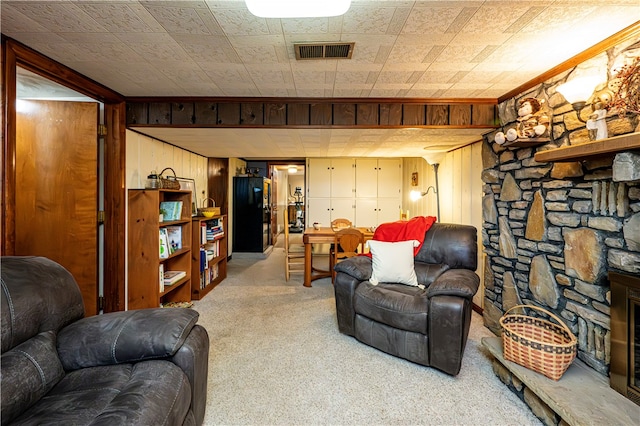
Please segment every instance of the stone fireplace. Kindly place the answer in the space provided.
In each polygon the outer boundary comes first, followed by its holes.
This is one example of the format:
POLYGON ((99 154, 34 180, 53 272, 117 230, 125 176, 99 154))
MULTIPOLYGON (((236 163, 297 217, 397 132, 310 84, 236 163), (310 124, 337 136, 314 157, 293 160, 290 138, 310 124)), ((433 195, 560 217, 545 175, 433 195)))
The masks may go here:
MULTIPOLYGON (((536 152, 589 142, 589 133, 572 108, 555 89, 573 73, 596 67, 605 67, 611 77, 612 68, 620 58, 640 55, 640 40, 634 40, 606 52, 499 105, 501 128, 484 136, 483 145, 483 223, 482 236, 485 254, 484 277, 485 290, 484 315, 485 325, 495 333, 500 334, 499 320, 505 311, 517 304, 532 304, 548 310, 562 318, 578 339, 578 358, 596 372, 606 377, 610 374, 612 352, 611 307, 612 301, 609 271, 636 277, 640 277, 640 154, 632 152, 584 158, 565 162, 537 162, 535 156, 536 152), (551 111, 550 136, 536 145, 506 147, 494 142, 495 135, 516 121, 519 101, 525 98, 543 98, 551 111), (628 160, 632 164, 630 174, 618 173, 622 169, 629 170, 628 160)), ((619 116, 610 112, 606 119, 610 137, 640 132, 638 115, 619 116)))
POLYGON ((611 311, 611 366, 610 373, 611 387, 640 406, 640 278, 612 272, 609 275, 610 279, 612 296, 611 311))

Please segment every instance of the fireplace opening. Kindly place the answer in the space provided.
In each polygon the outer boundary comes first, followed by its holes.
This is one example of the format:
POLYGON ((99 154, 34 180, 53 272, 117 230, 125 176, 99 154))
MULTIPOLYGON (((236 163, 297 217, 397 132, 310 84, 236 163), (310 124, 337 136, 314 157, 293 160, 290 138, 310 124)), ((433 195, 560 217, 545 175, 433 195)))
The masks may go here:
POLYGON ((640 406, 640 277, 621 274, 609 271, 609 277, 611 288, 611 348, 610 383, 611 387, 640 406))

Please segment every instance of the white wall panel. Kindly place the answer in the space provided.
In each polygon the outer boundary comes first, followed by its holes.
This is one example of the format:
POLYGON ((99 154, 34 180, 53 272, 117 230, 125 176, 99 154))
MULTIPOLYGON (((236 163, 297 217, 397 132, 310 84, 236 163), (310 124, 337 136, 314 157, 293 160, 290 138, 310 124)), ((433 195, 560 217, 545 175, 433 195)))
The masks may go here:
MULTIPOLYGON (((481 178, 482 168, 481 141, 446 154, 440 163, 438 171, 440 208, 441 214, 437 221, 444 223, 456 223, 467 224, 475 226, 478 232, 478 266, 477 273, 482 281, 474 300, 475 305, 482 307, 484 290, 483 279, 483 250, 481 242, 482 220, 482 183, 481 178)), ((415 188, 411 186, 411 173, 418 172, 418 190, 424 193, 430 185, 435 186, 435 175, 432 167, 422 158, 405 158, 403 162, 403 210, 410 210, 410 217, 421 216, 437 216, 436 196, 430 191, 416 202, 412 202, 409 197, 410 191, 415 188)))

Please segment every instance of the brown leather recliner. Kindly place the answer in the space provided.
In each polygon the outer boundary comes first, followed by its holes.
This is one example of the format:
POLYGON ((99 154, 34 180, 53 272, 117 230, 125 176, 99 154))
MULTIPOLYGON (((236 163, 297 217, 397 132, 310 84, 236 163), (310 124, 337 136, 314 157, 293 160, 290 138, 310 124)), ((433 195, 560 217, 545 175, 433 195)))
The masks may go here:
POLYGON ((426 288, 390 283, 380 283, 374 286, 368 281, 372 272, 372 259, 365 256, 355 257, 336 264, 335 294, 339 331, 380 350, 422 365, 434 367, 451 375, 459 373, 470 325, 472 310, 472 299, 479 286, 479 277, 475 272, 477 265, 477 232, 475 227, 466 225, 434 223, 426 233, 424 243, 413 260, 418 283, 426 288))

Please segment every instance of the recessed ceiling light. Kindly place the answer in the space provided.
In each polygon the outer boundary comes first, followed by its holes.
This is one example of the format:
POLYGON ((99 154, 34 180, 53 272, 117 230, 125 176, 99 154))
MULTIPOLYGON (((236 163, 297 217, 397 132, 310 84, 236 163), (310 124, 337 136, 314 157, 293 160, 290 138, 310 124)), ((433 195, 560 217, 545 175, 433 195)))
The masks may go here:
POLYGON ((296 18, 325 17, 338 16, 346 13, 350 6, 352 0, 244 0, 250 12, 256 16, 264 18, 296 18))

